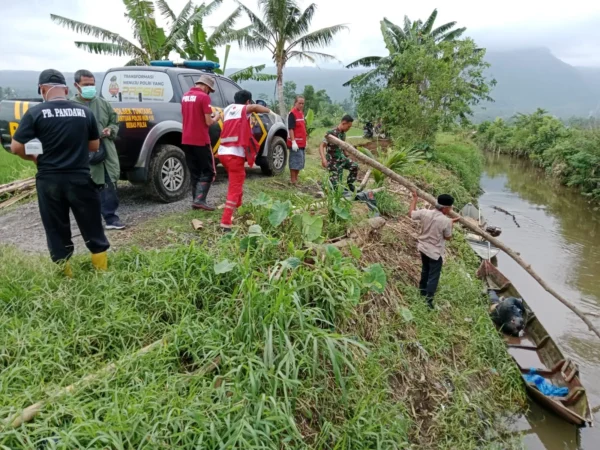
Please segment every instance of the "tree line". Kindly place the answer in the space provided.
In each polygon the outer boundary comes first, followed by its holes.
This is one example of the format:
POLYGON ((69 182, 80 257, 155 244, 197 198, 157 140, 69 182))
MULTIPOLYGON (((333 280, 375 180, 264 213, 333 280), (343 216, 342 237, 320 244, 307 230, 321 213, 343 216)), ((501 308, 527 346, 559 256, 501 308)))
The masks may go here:
POLYGON ((572 119, 566 124, 541 109, 531 114, 518 114, 508 122, 500 118, 492 122, 488 121, 481 123, 477 129, 476 140, 483 149, 493 152, 525 157, 531 160, 537 165, 545 169, 548 175, 566 185, 576 187, 585 195, 595 201, 600 201, 600 129, 597 119, 572 119))
MULTIPOLYGON (((132 27, 134 40, 129 40, 109 30, 57 15, 50 15, 53 22, 92 37, 98 41, 76 41, 77 47, 93 53, 130 57, 128 65, 144 65, 153 60, 168 59, 173 53, 184 59, 221 61, 216 49, 225 46, 220 72, 224 72, 232 43, 237 42, 244 50, 269 50, 276 69, 276 75, 263 74, 264 65, 251 66, 230 76, 234 81, 275 79, 277 102, 280 114, 286 116, 287 106, 283 69, 291 61, 337 60, 335 56, 318 50, 329 45, 340 32, 347 29, 346 25, 338 24, 312 31, 310 26, 318 7, 313 3, 302 9, 295 0, 258 0, 257 12, 240 1, 233 12, 209 33, 206 24, 211 14, 222 4, 223 0, 196 5, 190 0, 177 15, 165 0, 123 0, 125 15, 132 27), (251 24, 238 29, 235 24, 244 15, 251 24), (156 23, 158 15, 167 25, 163 28, 156 23)), ((382 118, 395 137, 410 143, 431 143, 436 132, 453 124, 458 120, 466 122, 472 113, 471 107, 483 100, 490 100, 489 94, 493 81, 488 82, 483 75, 485 51, 477 47, 471 39, 461 39, 466 28, 455 28, 455 21, 436 27, 437 9, 425 21, 405 19, 402 28, 385 18, 381 22, 381 31, 388 55, 363 57, 347 67, 367 67, 369 71, 349 81, 358 114, 368 120, 382 118)), ((305 96, 318 95, 309 91, 304 92, 305 96)))
POLYGON ((9 87, 4 88, 0 86, 0 101, 6 99, 15 98, 16 94, 15 90, 9 87))

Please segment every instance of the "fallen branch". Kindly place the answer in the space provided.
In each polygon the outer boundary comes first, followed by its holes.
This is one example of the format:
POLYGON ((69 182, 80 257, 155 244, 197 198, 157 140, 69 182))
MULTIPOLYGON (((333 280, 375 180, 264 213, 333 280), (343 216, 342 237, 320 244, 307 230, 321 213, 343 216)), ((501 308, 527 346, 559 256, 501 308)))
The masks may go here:
POLYGON ((26 179, 15 181, 4 185, 0 185, 0 195, 16 192, 16 191, 34 186, 35 184, 35 178, 34 177, 26 179))
POLYGON ((358 188, 358 192, 362 191, 366 186, 369 180, 372 173, 372 169, 368 169, 368 170, 362 180, 358 188))
POLYGON ((27 197, 31 195, 36 191, 34 190, 30 190, 17 195, 16 195, 5 201, 1 203, 0 204, 0 209, 8 207, 27 197))
MULTIPOLYGON (((48 402, 61 396, 73 392, 77 389, 96 380, 102 376, 115 371, 117 367, 117 363, 111 363, 95 373, 86 376, 76 382, 49 395, 47 399, 38 402, 27 407, 17 414, 13 416, 6 421, 5 425, 14 428, 18 427, 25 423, 30 421, 37 416, 48 402)), ((129 357, 137 357, 145 354, 157 348, 166 343, 166 339, 161 339, 139 350, 129 357)))
MULTIPOLYGON (((519 255, 519 254, 491 235, 470 223, 456 213, 452 212, 450 217, 457 218, 460 223, 474 233, 480 236, 502 250, 514 260, 522 267, 548 292, 578 316, 588 327, 593 332, 600 338, 600 332, 579 308, 570 302, 552 288, 532 269, 530 264, 526 263, 519 255)), ((331 135, 326 136, 327 141, 339 147, 357 160, 371 167, 380 171, 393 180, 404 186, 411 191, 416 191, 419 197, 434 205, 436 204, 436 199, 428 193, 420 189, 414 184, 378 162, 360 152, 351 145, 331 135)))

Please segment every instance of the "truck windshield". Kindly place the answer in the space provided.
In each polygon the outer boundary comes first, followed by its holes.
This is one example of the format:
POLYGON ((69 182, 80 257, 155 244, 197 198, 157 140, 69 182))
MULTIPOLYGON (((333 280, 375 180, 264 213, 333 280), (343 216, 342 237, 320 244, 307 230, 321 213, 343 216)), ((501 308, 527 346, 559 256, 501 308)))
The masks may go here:
POLYGON ((173 88, 169 76, 164 72, 148 70, 119 70, 106 73, 101 90, 102 97, 111 102, 140 102, 166 103, 171 101, 173 97, 173 88))

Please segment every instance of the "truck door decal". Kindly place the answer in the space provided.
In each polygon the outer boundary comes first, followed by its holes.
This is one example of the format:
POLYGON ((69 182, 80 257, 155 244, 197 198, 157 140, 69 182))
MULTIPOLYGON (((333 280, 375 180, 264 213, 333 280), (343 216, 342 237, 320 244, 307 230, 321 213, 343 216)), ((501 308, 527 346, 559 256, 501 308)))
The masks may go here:
POLYGON ((138 128, 148 128, 148 122, 151 122, 155 120, 154 114, 152 108, 113 108, 116 113, 117 113, 119 122, 124 122, 127 129, 138 128))
POLYGON ((16 120, 21 120, 23 115, 26 113, 29 107, 29 101, 15 101, 14 104, 14 116, 16 120))

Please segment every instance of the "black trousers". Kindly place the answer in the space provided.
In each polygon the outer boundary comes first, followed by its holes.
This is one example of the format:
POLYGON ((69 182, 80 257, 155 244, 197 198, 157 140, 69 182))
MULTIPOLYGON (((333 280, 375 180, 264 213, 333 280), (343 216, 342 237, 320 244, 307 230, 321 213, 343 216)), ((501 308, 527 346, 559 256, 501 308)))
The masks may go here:
POLYGON ((36 184, 40 214, 45 231, 51 258, 55 262, 67 260, 72 256, 74 249, 71 230, 69 212, 72 212, 88 249, 94 254, 106 251, 110 246, 105 234, 102 223, 100 197, 99 191, 88 174, 46 174, 37 177, 36 184))
POLYGON ((436 292, 441 274, 443 259, 441 256, 439 259, 435 260, 420 252, 422 261, 422 270, 419 288, 421 295, 426 297, 428 304, 432 302, 436 292))
POLYGON ((216 171, 214 157, 210 145, 202 146, 184 145, 184 152, 186 156, 186 162, 190 172, 192 187, 196 186, 196 182, 213 182, 216 175, 216 171))
POLYGON ((105 173, 105 178, 106 184, 102 187, 100 191, 101 209, 101 213, 107 225, 111 225, 121 221, 117 214, 117 210, 119 206, 119 201, 116 183, 111 181, 107 173, 105 173))

